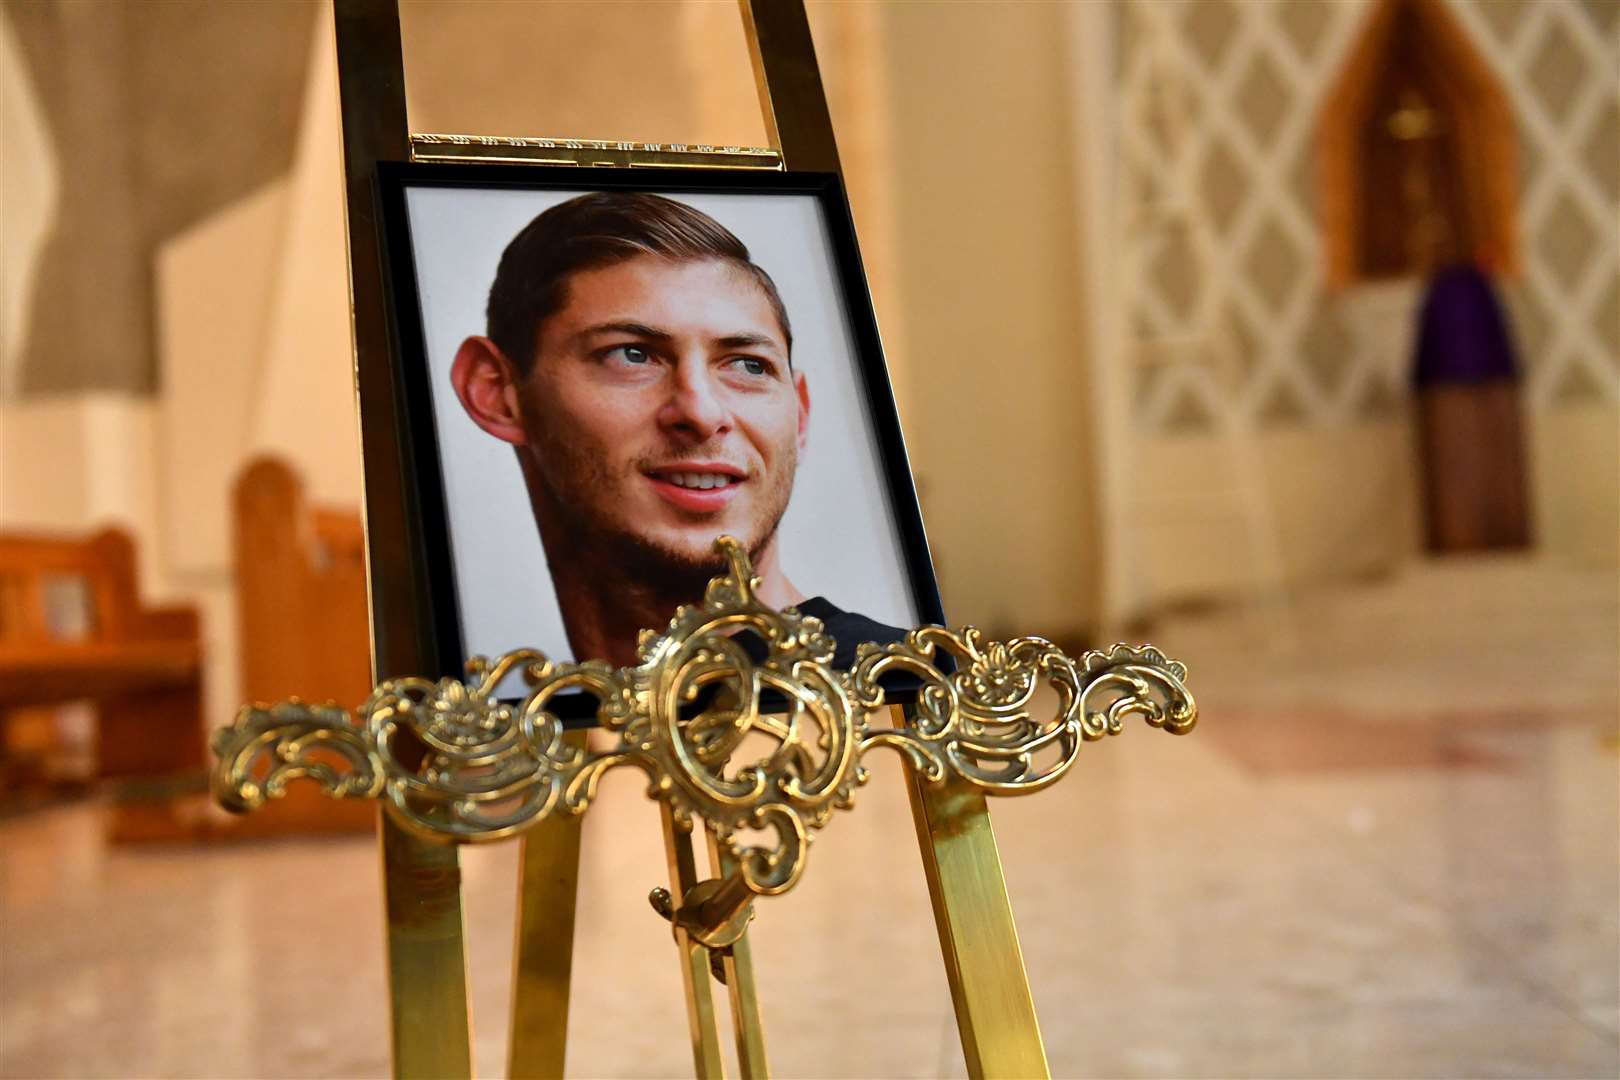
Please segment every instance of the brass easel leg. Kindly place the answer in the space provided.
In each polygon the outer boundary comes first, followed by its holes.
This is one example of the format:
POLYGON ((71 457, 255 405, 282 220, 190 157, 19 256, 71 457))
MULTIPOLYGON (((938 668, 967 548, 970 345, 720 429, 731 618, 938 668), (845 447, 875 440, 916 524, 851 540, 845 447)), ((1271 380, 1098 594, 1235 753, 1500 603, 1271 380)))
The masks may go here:
POLYGON ((472 1067, 458 851, 454 844, 424 840, 405 831, 384 813, 380 825, 384 875, 394 1073, 403 1080, 420 1077, 440 1079, 472 1076, 472 1067))
MULTIPOLYGON (((674 933, 682 964, 682 974, 688 1007, 689 1025, 694 1057, 695 1075, 701 1080, 722 1080, 724 1073, 711 985, 708 950, 691 939, 683 928, 676 927, 674 933)), ((691 829, 679 824, 667 802, 660 804, 673 898, 677 904, 697 881, 691 829)))
POLYGON ((968 1070, 973 1077, 1049 1077, 1049 1071, 983 792, 962 780, 951 780, 937 786, 924 784, 914 775, 907 775, 915 823, 968 1070))
POLYGON ((839 160, 828 108, 816 59, 807 15, 802 0, 738 0, 754 71, 769 143, 781 150, 789 168, 800 170, 839 171, 839 160))
MULTIPOLYGON (((408 143, 402 49, 396 0, 334 0, 333 14, 342 129, 352 325, 366 480, 368 594, 373 634, 373 675, 377 678, 426 670, 435 654, 431 619, 427 616, 425 563, 413 541, 419 534, 412 493, 400 465, 396 406, 372 187, 375 162, 405 159, 408 143)), ((398 1077, 467 1077, 472 1072, 458 856, 454 845, 426 841, 404 831, 383 814, 380 829, 387 929, 394 1070, 398 1077)))
MULTIPOLYGON (((729 996, 740 1070, 743 1080, 761 1080, 770 1076, 762 1020, 758 1004, 749 937, 745 930, 742 937, 732 945, 722 961, 729 996)), ((727 877, 735 865, 735 859, 715 842, 713 835, 707 831, 712 869, 717 877, 727 877)))
POLYGON ((559 812, 541 821, 522 838, 508 1068, 510 1080, 564 1076, 578 875, 583 817, 559 812))

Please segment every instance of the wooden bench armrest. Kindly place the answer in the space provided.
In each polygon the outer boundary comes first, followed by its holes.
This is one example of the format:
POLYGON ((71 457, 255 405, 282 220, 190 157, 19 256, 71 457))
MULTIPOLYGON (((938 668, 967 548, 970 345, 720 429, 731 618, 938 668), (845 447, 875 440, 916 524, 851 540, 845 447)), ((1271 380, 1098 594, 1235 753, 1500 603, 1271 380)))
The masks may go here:
POLYGON ((196 685, 200 676, 201 649, 195 639, 187 641, 90 642, 68 645, 8 647, 0 650, 0 707, 49 704, 82 699, 99 699, 139 692, 196 685))
POLYGON ((194 607, 183 605, 172 605, 155 608, 144 609, 139 613, 137 626, 133 628, 132 638, 163 640, 190 639, 194 641, 200 637, 200 621, 198 613, 194 607))

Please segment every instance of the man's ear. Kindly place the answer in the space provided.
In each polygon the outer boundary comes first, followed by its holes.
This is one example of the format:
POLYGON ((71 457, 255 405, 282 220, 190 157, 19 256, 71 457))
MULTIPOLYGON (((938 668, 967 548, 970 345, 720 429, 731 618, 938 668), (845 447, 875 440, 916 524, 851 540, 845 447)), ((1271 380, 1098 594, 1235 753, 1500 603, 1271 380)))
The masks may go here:
POLYGON ((466 339, 459 348, 452 364, 450 375, 453 388, 465 411, 475 424, 494 437, 515 445, 526 445, 527 439, 522 424, 518 401, 516 370, 510 361, 493 341, 485 337, 473 336, 466 339))
POLYGON ((803 453, 806 448, 810 416, 811 401, 806 376, 802 370, 795 374, 795 388, 799 401, 797 440, 799 452, 803 453))

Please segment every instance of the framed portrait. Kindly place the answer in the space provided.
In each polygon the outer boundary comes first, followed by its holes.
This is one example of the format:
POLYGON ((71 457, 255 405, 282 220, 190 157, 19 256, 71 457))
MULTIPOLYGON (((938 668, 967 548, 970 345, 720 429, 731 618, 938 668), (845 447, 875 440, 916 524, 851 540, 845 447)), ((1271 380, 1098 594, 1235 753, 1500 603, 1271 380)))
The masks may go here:
POLYGON ((847 665, 860 642, 894 640, 915 625, 945 621, 847 203, 836 175, 755 171, 386 164, 379 167, 379 197, 405 460, 415 487, 442 675, 462 675, 466 658, 533 646, 559 661, 595 659, 633 665, 640 629, 664 629, 678 605, 700 600, 707 580, 726 569, 712 542, 722 533, 738 537, 754 561, 763 601, 819 617, 839 646, 834 665, 847 665))

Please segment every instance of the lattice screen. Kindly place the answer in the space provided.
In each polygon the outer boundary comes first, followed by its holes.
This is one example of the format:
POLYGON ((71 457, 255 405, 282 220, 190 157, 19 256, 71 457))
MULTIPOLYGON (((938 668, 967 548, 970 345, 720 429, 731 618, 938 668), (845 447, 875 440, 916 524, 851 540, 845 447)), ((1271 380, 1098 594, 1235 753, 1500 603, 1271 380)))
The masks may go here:
POLYGON ((1456 14, 1509 87, 1518 124, 1521 171, 1520 219, 1526 258, 1525 278, 1510 290, 1515 325, 1530 374, 1530 401, 1534 407, 1582 399, 1620 399, 1620 4, 1610 0, 1477 0, 1455 6, 1456 14))
MULTIPOLYGON (((1125 221, 1122 257, 1137 420, 1149 433, 1199 433, 1232 421, 1255 427, 1320 426, 1389 413, 1405 399, 1412 328, 1421 282, 1395 282, 1326 294, 1316 216, 1314 133, 1320 107, 1370 9, 1370 3, 1302 0, 1128 0, 1120 18, 1120 162, 1125 221)), ((1451 0, 1453 10, 1508 91, 1519 127, 1525 275, 1505 287, 1526 366, 1532 408, 1576 400, 1620 398, 1620 32, 1620 3, 1567 0, 1451 0)))

